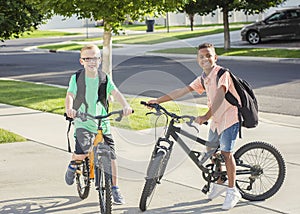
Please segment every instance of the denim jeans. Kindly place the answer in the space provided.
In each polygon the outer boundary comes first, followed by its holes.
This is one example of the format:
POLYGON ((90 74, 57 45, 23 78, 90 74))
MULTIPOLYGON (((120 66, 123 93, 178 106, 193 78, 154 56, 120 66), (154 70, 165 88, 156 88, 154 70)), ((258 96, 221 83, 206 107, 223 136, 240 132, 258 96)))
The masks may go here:
POLYGON ((217 130, 213 131, 210 128, 209 132, 208 141, 209 143, 206 145, 209 146, 209 144, 216 145, 214 144, 219 144, 220 146, 220 150, 223 151, 228 152, 232 152, 234 147, 236 138, 239 131, 239 123, 236 123, 223 131, 220 135, 218 135, 217 130))

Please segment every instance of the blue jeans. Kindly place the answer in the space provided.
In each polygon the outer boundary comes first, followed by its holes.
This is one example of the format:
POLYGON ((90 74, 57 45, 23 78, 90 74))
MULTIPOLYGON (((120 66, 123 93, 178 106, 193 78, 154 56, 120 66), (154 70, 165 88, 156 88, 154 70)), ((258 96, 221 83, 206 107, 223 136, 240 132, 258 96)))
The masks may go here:
MULTIPOLYGON (((226 152, 232 152, 234 147, 236 138, 239 131, 239 123, 237 123, 226 129, 219 135, 218 136, 217 130, 213 131, 211 129, 209 130, 208 141, 207 146, 210 147, 210 145, 220 145, 220 150, 226 152)), ((211 146, 211 147, 215 147, 216 146, 211 146)))

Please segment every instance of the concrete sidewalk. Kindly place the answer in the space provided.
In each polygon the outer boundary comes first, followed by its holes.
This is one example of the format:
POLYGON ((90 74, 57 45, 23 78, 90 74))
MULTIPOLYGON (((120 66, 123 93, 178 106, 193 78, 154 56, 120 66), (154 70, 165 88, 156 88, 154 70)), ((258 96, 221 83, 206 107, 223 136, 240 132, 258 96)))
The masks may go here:
MULTIPOLYGON (((92 187, 89 198, 81 201, 77 195, 75 186, 67 186, 64 181, 65 170, 71 156, 67 151, 67 142, 66 137, 67 123, 62 116, 19 107, 0 104, 0 127, 19 134, 27 138, 28 142, 5 144, 0 145, 0 213, 97 213, 99 209, 97 192, 92 187)), ((236 148, 250 141, 263 141, 270 142, 281 151, 286 161, 287 173, 285 183, 276 195, 266 201, 253 203, 242 199, 230 213, 300 213, 299 201, 296 190, 300 188, 298 180, 300 165, 300 147, 299 143, 300 135, 300 118, 281 115, 260 114, 261 121, 259 127, 253 130, 243 129, 243 140, 238 140, 236 148)), ((209 202, 201 191, 204 183, 201 173, 187 157, 179 146, 175 146, 167 171, 162 183, 157 189, 149 209, 146 213, 224 213, 221 208, 224 198, 221 197, 209 202)), ((113 133, 117 146, 119 169, 119 185, 126 199, 126 204, 121 206, 113 206, 114 213, 140 213, 138 206, 144 182, 145 171, 149 160, 154 142, 154 130, 135 131, 113 128, 113 133)), ((207 127, 202 126, 200 136, 205 137, 207 133, 207 127)), ((188 142, 193 149, 200 147, 188 142)), ((157 135, 162 131, 158 130, 157 135)), ((192 129, 192 133, 197 134, 192 129)))

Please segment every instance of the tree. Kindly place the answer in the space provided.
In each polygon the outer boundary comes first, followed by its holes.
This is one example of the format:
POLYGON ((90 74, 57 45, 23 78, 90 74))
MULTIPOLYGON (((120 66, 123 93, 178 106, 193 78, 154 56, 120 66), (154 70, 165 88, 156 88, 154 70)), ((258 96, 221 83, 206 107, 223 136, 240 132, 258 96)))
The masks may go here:
POLYGON ((45 15, 41 13, 35 6, 34 4, 30 4, 23 0, 2 0, 0 6, 0 40, 2 41, 13 38, 17 38, 23 33, 27 31, 31 31, 32 29, 36 29, 38 25, 42 23, 42 21, 45 17, 45 15))
POLYGON ((161 14, 165 11, 169 11, 173 10, 184 0, 153 0, 149 1, 141 0, 88 0, 90 1, 82 0, 30 0, 35 2, 38 1, 42 5, 44 9, 53 11, 53 13, 62 15, 66 17, 69 17, 75 14, 81 19, 86 18, 93 18, 96 20, 104 20, 103 51, 103 63, 102 67, 103 71, 111 75, 112 67, 112 49, 111 51, 112 43, 112 33, 118 33, 121 28, 122 23, 124 22, 129 15, 132 20, 137 20, 145 16, 145 14, 153 13, 154 11, 158 14, 161 14))
POLYGON ((210 5, 203 6, 200 1, 196 0, 189 0, 188 2, 184 3, 181 7, 177 8, 178 11, 183 13, 184 12, 189 15, 190 25, 191 31, 193 31, 194 22, 194 18, 195 14, 206 15, 212 12, 214 8, 211 8, 210 5))
POLYGON ((197 0, 198 3, 197 6, 199 10, 199 15, 203 15, 202 11, 205 7, 209 5, 209 6, 206 11, 211 11, 212 7, 214 9, 212 10, 220 9, 223 14, 224 36, 224 49, 227 50, 230 48, 229 17, 229 12, 234 11, 242 11, 246 14, 250 15, 253 14, 257 14, 262 12, 271 7, 275 7, 282 3, 286 1, 287 0, 265 0, 261 1, 257 0, 197 0))
POLYGON ((196 13, 197 15, 198 9, 196 6, 196 0, 192 0, 190 1, 182 6, 183 7, 178 8, 178 11, 182 13, 184 13, 185 12, 188 16, 190 21, 190 25, 191 31, 193 31, 194 21, 194 17, 196 13))

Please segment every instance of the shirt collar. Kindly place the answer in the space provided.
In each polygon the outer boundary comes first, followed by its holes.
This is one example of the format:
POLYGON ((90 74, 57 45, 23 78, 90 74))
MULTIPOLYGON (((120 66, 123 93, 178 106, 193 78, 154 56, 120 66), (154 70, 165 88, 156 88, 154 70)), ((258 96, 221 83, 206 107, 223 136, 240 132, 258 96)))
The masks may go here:
POLYGON ((207 74, 203 71, 201 75, 202 78, 207 79, 205 78, 209 79, 213 76, 211 75, 215 75, 213 74, 218 71, 220 68, 220 66, 216 65, 212 68, 212 69, 210 73, 208 74, 210 75, 205 75, 207 74))

